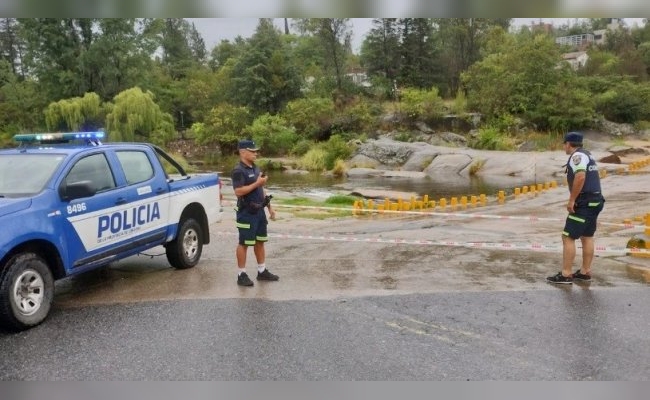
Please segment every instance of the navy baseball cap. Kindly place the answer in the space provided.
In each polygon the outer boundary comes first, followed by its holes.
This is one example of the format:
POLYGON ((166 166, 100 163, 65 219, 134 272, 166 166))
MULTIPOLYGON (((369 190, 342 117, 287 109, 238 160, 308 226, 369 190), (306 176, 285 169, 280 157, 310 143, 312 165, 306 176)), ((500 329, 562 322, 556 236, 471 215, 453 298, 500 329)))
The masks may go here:
POLYGON ((564 135, 564 139, 563 143, 569 142, 572 143, 582 143, 583 141, 583 136, 581 133, 577 132, 569 132, 564 135))
POLYGON ((240 140, 238 143, 238 150, 247 149, 245 150, 255 151, 259 151, 259 148, 257 148, 254 141, 249 139, 243 139, 245 140, 240 140))

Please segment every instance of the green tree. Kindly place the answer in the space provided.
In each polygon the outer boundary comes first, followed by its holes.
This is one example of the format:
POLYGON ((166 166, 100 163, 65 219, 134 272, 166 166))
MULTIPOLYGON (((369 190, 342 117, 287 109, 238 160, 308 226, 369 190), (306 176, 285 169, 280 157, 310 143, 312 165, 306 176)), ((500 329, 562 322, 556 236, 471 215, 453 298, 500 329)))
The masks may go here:
POLYGON ((93 40, 92 19, 74 19, 34 18, 32 19, 19 19, 21 27, 20 31, 26 43, 25 65, 36 77, 42 89, 46 92, 48 99, 55 100, 83 95, 87 90, 92 90, 84 79, 84 75, 80 67, 80 60, 82 56, 88 49, 93 40))
POLYGON ((282 117, 278 115, 271 115, 267 113, 256 118, 250 126, 245 129, 248 135, 253 138, 257 145, 263 149, 263 154, 271 156, 286 156, 298 140, 298 136, 295 131, 294 127, 289 125, 287 121, 282 117))
POLYGON ((212 71, 217 71, 221 68, 226 65, 227 61, 231 59, 236 59, 246 51, 246 41, 241 36, 237 36, 234 40, 234 43, 226 39, 223 40, 211 50, 210 57, 208 64, 212 71))
POLYGON ((299 21, 300 30, 311 33, 317 39, 323 55, 324 66, 326 73, 333 76, 336 84, 335 88, 339 93, 343 92, 343 83, 347 56, 350 52, 351 29, 348 18, 312 18, 299 21))
POLYGON ((46 104, 46 100, 40 90, 39 83, 28 78, 22 79, 14 73, 11 64, 5 60, 0 60, 0 132, 6 132, 12 134, 28 131, 33 131, 44 127, 44 124, 42 111, 46 104))
POLYGON ((366 68, 368 75, 373 76, 379 75, 391 82, 396 79, 400 70, 400 34, 398 28, 398 20, 395 18, 386 18, 382 19, 373 19, 373 27, 366 36, 361 48, 361 59, 362 65, 366 68))
POLYGON ((68 99, 63 99, 48 105, 44 113, 47 126, 49 130, 56 131, 94 131, 103 128, 104 123, 105 113, 98 95, 94 93, 87 93, 83 97, 79 97, 68 99))
POLYGON ((563 115, 571 119, 566 123, 572 126, 578 121, 583 122, 593 116, 593 109, 588 101, 588 97, 583 95, 584 91, 579 87, 577 77, 567 64, 562 62, 559 50, 552 38, 545 35, 514 35, 501 31, 501 34, 492 36, 493 41, 489 46, 494 52, 472 65, 462 78, 468 94, 468 105, 473 109, 480 111, 489 119, 509 114, 534 122, 541 129, 564 125, 562 121, 551 122, 551 118, 563 115), (553 98, 568 99, 563 105, 567 110, 555 107, 554 104, 560 104, 559 100, 554 102, 553 98), (580 110, 580 116, 571 115, 569 110, 580 110))
POLYGON ((25 79, 25 72, 22 63, 23 63, 22 56, 24 52, 24 42, 18 32, 19 28, 17 20, 14 18, 2 18, 0 21, 0 60, 4 60, 8 62, 11 67, 11 71, 17 76, 21 77, 21 79, 25 79))
POLYGON ((324 140, 328 139, 331 132, 332 121, 336 113, 333 100, 325 98, 307 98, 305 99, 299 99, 289 102, 283 112, 282 115, 289 123, 295 127, 299 136, 306 139, 319 140, 324 140))
POLYGON ((438 57, 438 46, 436 42, 437 37, 433 35, 433 29, 432 20, 424 18, 408 18, 399 20, 399 26, 401 38, 401 45, 400 49, 401 59, 401 67, 399 73, 399 80, 401 85, 414 87, 422 89, 427 89, 434 85, 439 85, 445 83, 441 77, 442 69, 438 57))
POLYGON ((455 94, 460 86, 460 75, 476 62, 482 58, 481 49, 485 43, 492 28, 499 27, 505 31, 509 29, 510 19, 462 18, 435 18, 434 23, 437 27, 437 34, 439 35, 440 45, 443 50, 441 56, 441 63, 445 69, 444 73, 448 81, 448 93, 455 94))
POLYGON ((269 113, 274 114, 278 113, 284 106, 289 101, 300 96, 301 78, 292 60, 288 58, 289 53, 284 47, 280 37, 280 33, 273 25, 271 19, 260 19, 256 32, 250 39, 246 51, 234 62, 232 75, 233 83, 232 99, 238 104, 246 106, 255 114, 269 113))
POLYGON ((109 140, 114 141, 150 141, 164 145, 174 137, 173 121, 171 115, 163 112, 154 100, 154 95, 150 91, 144 92, 138 87, 134 87, 118 94, 114 99, 114 103, 106 118, 106 128, 109 140))
POLYGON ((202 144, 216 144, 219 148, 222 154, 229 154, 234 153, 238 141, 243 138, 246 127, 250 124, 252 120, 250 111, 245 107, 237 106, 227 103, 220 103, 212 109, 207 117, 203 128, 199 130, 193 127, 198 142, 202 144))

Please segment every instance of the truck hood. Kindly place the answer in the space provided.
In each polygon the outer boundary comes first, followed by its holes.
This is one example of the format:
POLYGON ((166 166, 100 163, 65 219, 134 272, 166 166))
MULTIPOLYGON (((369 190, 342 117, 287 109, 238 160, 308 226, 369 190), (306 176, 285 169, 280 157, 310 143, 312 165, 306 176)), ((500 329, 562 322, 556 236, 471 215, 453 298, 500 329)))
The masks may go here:
POLYGON ((4 198, 0 197, 0 217, 23 210, 31 206, 32 200, 30 199, 18 198, 20 199, 12 198, 4 198))

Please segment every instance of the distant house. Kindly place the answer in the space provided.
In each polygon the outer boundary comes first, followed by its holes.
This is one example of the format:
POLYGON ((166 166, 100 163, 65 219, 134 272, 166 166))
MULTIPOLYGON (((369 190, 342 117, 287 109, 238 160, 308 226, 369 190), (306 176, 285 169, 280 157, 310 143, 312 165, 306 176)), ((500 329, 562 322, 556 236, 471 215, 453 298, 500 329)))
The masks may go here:
POLYGON ((579 49, 583 49, 589 46, 595 42, 594 34, 588 33, 587 34, 583 34, 567 36, 559 37, 555 39, 556 44, 569 46, 573 48, 579 49))
POLYGON ((346 73, 345 76, 352 80, 353 83, 357 85, 365 87, 369 87, 372 86, 370 82, 366 73, 364 72, 349 72, 351 73, 346 73))
POLYGON ((594 44, 600 45, 605 43, 606 34, 608 30, 616 30, 621 27, 620 18, 610 18, 606 29, 597 30, 592 33, 586 33, 582 34, 559 37, 555 39, 556 44, 569 46, 577 50, 583 50, 594 44))
POLYGON ((572 52, 563 54, 564 61, 568 62, 574 70, 578 69, 585 66, 589 58, 588 54, 584 51, 578 51, 576 52, 572 52))

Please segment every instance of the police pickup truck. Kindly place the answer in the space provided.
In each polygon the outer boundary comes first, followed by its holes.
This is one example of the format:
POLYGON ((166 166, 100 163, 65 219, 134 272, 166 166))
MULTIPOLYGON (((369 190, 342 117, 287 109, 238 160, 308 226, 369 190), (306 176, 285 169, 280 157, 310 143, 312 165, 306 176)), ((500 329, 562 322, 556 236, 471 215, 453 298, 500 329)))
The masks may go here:
POLYGON ((17 148, 0 150, 0 326, 10 330, 23 330, 41 323, 49 313, 54 293, 54 280, 91 270, 160 245, 164 246, 167 259, 172 266, 179 269, 191 268, 200 261, 203 245, 210 242, 209 226, 221 219, 221 184, 219 175, 215 173, 188 175, 172 157, 154 145, 142 143, 102 143, 104 131, 15 135, 13 139, 21 143, 17 148))

